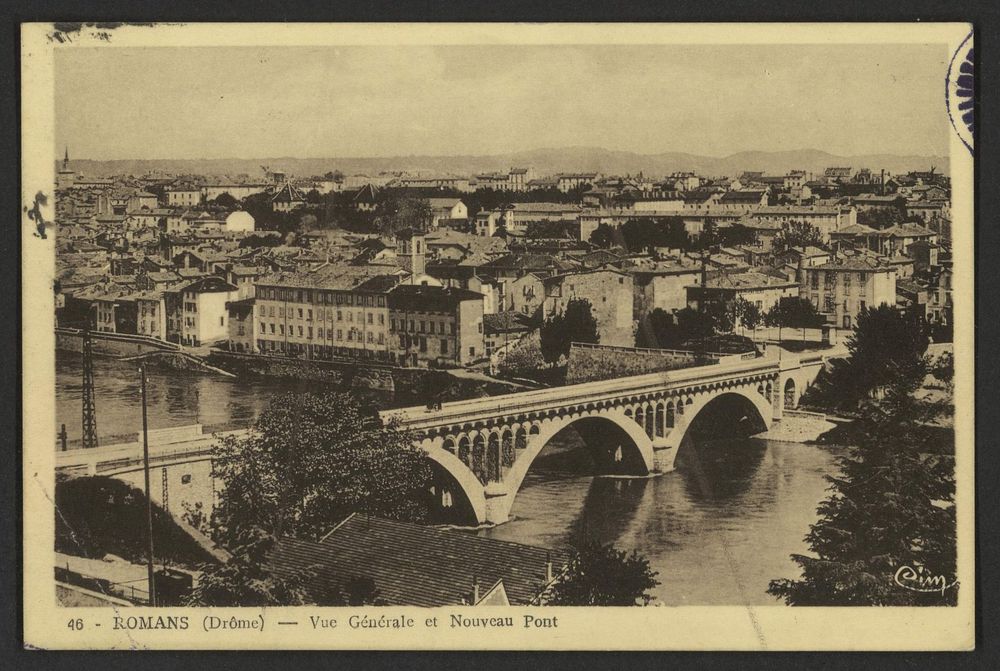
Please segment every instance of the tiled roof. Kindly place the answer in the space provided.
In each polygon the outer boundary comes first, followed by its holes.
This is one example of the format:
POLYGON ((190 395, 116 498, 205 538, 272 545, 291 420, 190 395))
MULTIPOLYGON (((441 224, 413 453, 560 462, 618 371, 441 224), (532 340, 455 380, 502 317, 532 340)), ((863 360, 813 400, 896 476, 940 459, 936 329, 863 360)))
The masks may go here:
MULTIPOLYGON (((307 582, 315 594, 329 594, 341 591, 343 582, 355 576, 372 578, 382 598, 392 605, 428 607, 460 604, 471 596, 473 580, 478 579, 481 596, 501 579, 512 604, 530 604, 546 583, 546 561, 550 554, 546 549, 481 537, 473 534, 394 521, 357 514, 349 518, 319 543, 292 539, 282 539, 272 554, 271 561, 275 574, 288 576, 312 573, 307 582)), ((567 552, 551 551, 555 575, 570 561, 567 552)))
POLYGON ((305 198, 300 190, 288 183, 287 183, 271 198, 272 202, 304 202, 305 198))
POLYGON ((763 197, 764 192, 760 191, 731 191, 724 193, 721 197, 720 202, 725 203, 759 203, 763 197))
POLYGON ((528 318, 520 312, 510 311, 483 315, 484 331, 487 334, 509 331, 526 331, 531 329, 528 323, 528 318))
POLYGON ((794 282, 756 272, 746 272, 742 273, 725 273, 707 280, 706 284, 707 288, 724 288, 743 289, 794 286, 794 282))
POLYGON ((869 256, 854 256, 850 257, 839 257, 834 259, 827 263, 806 269, 860 271, 889 271, 890 267, 877 259, 869 256))
POLYGON ((266 275, 257 280, 257 286, 271 286, 305 288, 316 288, 332 290, 354 290, 367 281, 375 277, 386 274, 384 267, 364 266, 325 266, 315 271, 283 271, 266 275))

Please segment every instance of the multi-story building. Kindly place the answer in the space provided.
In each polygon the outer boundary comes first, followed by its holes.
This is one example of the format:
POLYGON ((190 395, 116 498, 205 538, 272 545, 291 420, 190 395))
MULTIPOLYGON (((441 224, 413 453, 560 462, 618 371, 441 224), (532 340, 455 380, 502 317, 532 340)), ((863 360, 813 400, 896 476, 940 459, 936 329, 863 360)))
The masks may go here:
POLYGON ((405 365, 464 366, 486 356, 483 317, 483 295, 465 289, 420 285, 402 284, 393 288, 388 294, 390 345, 396 360, 405 365))
POLYGON ((200 187, 190 186, 178 186, 166 189, 167 203, 169 207, 192 207, 198 205, 202 202, 203 195, 200 187))
POLYGON ((846 206, 818 206, 779 205, 775 206, 763 206, 756 209, 750 216, 757 221, 781 225, 797 222, 802 222, 817 228, 825 241, 829 241, 831 233, 855 225, 857 221, 857 211, 854 207, 846 206))
POLYGON ((634 291, 633 314, 638 319, 658 309, 669 313, 686 308, 687 303, 687 287, 700 284, 700 267, 668 262, 649 262, 624 268, 633 275, 634 291))
POLYGON ((722 272, 709 275, 702 284, 687 287, 688 307, 702 311, 711 305, 720 305, 731 306, 740 299, 745 300, 754 305, 762 314, 767 312, 783 298, 793 297, 799 294, 799 285, 795 282, 778 277, 751 271, 749 272, 722 272))
POLYGON ((853 328, 858 313, 867 307, 876 307, 883 304, 896 305, 896 272, 890 265, 868 255, 859 254, 852 256, 839 256, 825 263, 812 267, 803 267, 800 271, 803 281, 800 288, 800 296, 811 301, 819 312, 825 315, 829 324, 846 329, 853 328))
POLYGON ((271 206, 273 211, 278 212, 288 212, 306 205, 306 199, 299 189, 287 182, 271 197, 271 206))
POLYGON ((229 350, 242 353, 254 351, 254 298, 244 298, 244 299, 227 302, 226 306, 228 315, 229 341, 229 350))
POLYGON ((236 299, 238 292, 237 287, 216 276, 206 276, 187 283, 183 283, 164 291, 165 303, 167 294, 172 294, 174 298, 166 307, 168 314, 168 339, 174 334, 180 344, 194 347, 222 340, 227 340, 229 335, 227 302, 236 299))
POLYGON ((556 185, 559 190, 566 193, 584 186, 593 184, 600 176, 596 173, 565 173, 556 175, 556 185))
POLYGON ((628 273, 613 269, 596 269, 551 276, 543 280, 544 292, 543 315, 548 318, 562 313, 571 300, 582 299, 590 302, 592 314, 596 321, 601 344, 631 346, 634 342, 633 301, 633 277, 628 273))
POLYGON ((279 272, 259 278, 256 285, 255 332, 257 351, 264 353, 279 353, 306 358, 329 359, 338 356, 390 360, 388 291, 399 282, 403 272, 387 273, 385 267, 361 266, 325 266, 310 272, 279 272))
POLYGON ((431 218, 430 225, 432 229, 436 229, 442 220, 468 219, 468 209, 461 199, 455 198, 429 198, 427 199, 431 209, 431 218))
POLYGON ((140 293, 135 296, 137 308, 137 334, 143 335, 167 341, 167 313, 164 298, 162 291, 153 290, 140 293))

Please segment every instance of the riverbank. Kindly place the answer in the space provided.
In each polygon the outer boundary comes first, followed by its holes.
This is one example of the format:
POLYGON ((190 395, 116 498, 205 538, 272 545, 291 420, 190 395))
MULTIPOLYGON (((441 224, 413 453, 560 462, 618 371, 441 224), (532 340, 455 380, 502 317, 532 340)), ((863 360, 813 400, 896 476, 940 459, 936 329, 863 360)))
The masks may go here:
POLYGON ((837 423, 832 421, 827 417, 819 413, 810 413, 795 411, 786 411, 782 419, 774 423, 768 431, 756 435, 757 438, 786 442, 803 443, 815 443, 821 435, 836 427, 837 423))

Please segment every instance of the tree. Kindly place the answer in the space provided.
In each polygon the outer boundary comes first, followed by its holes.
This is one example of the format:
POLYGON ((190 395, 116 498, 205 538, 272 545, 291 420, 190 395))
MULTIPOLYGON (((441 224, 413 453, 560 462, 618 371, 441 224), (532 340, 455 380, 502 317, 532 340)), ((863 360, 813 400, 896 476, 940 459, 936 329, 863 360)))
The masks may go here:
POLYGON ((432 218, 432 211, 428 199, 401 195, 395 192, 388 192, 382 200, 376 204, 374 215, 375 226, 382 235, 392 235, 404 229, 426 232, 430 225, 432 218))
POLYGON ((650 334, 645 334, 646 329, 640 329, 637 339, 637 346, 670 349, 681 349, 712 337, 716 334, 719 326, 718 316, 710 312, 703 312, 688 308, 676 311, 672 315, 657 307, 647 317, 646 321, 650 334), (651 334, 653 340, 648 339, 651 334))
POLYGON ((813 556, 792 555, 802 572, 800 580, 781 579, 772 581, 767 592, 791 605, 826 606, 871 606, 955 605, 957 599, 954 490, 954 459, 940 450, 940 434, 928 430, 927 422, 937 414, 938 409, 913 397, 923 375, 921 368, 906 371, 897 368, 883 398, 865 401, 854 434, 862 440, 839 460, 840 474, 829 477, 831 495, 818 507, 819 520, 812 525, 806 539, 813 556))
POLYGON ((806 222, 797 221, 783 223, 782 228, 774 238, 772 244, 772 248, 775 253, 782 253, 793 247, 800 247, 804 248, 809 246, 820 247, 824 245, 822 233, 818 228, 806 222))
POLYGON ((748 328, 755 332, 756 328, 761 324, 763 316, 760 308, 754 303, 741 297, 736 302, 734 308, 735 316, 743 329, 748 328))
POLYGON ((524 337, 510 348, 498 363, 498 372, 505 377, 529 377, 543 367, 545 361, 542 355, 538 336, 530 335, 524 337))
POLYGON ((905 216, 905 198, 901 206, 889 207, 879 207, 861 210, 857 214, 857 223, 879 230, 887 228, 902 222, 905 216))
POLYGON ((239 248, 276 247, 282 244, 282 237, 279 235, 259 235, 255 233, 247 236, 240 240, 239 248))
POLYGON ((768 310, 764 317, 764 321, 766 325, 779 328, 779 343, 781 339, 780 328, 797 328, 802 329, 802 339, 805 340, 805 328, 819 328, 825 324, 825 318, 817 310, 810 300, 800 297, 783 297, 768 310))
POLYGON ((558 579, 543 596, 543 604, 555 606, 647 606, 654 597, 647 592, 661 583, 656 579, 658 573, 650 569, 648 560, 633 550, 630 554, 596 542, 590 542, 575 554, 565 574, 558 579))
POLYGON ((233 210, 239 208, 239 202, 237 199, 227 192, 223 192, 216 197, 212 202, 216 205, 227 210, 233 210))
POLYGON ((306 605, 312 601, 305 586, 308 574, 300 574, 293 577, 276 575, 270 568, 268 557, 276 542, 274 537, 259 529, 246 532, 239 546, 235 547, 230 560, 222 564, 201 566, 201 575, 186 604, 190 606, 233 607, 250 607, 306 605))
POLYGON ((613 246, 615 239, 614 230, 608 223, 600 223, 590 235, 589 242, 594 245, 601 248, 607 249, 613 246))
POLYGON ((258 529, 275 538, 287 535, 316 540, 353 512, 364 512, 394 519, 423 521, 428 509, 421 504, 431 478, 430 467, 423 453, 414 446, 412 437, 392 426, 384 426, 349 393, 307 393, 277 395, 257 419, 251 432, 246 437, 223 436, 216 445, 213 457, 213 475, 225 485, 213 517, 213 536, 224 546, 244 544, 244 535, 258 529))
POLYGON ((884 387, 902 374, 908 375, 924 366, 923 358, 928 346, 927 336, 922 327, 895 308, 886 304, 873 308, 866 308, 859 312, 853 333, 847 340, 848 358, 834 361, 829 374, 820 378, 804 398, 805 402, 833 409, 854 410, 864 399, 881 394, 884 387))
POLYGON ((572 342, 588 343, 598 343, 600 339, 596 320, 593 316, 590 302, 585 299, 571 299, 562 313, 553 316, 544 322, 540 330, 541 344, 541 351, 545 360, 554 363, 562 356, 568 356, 572 342))

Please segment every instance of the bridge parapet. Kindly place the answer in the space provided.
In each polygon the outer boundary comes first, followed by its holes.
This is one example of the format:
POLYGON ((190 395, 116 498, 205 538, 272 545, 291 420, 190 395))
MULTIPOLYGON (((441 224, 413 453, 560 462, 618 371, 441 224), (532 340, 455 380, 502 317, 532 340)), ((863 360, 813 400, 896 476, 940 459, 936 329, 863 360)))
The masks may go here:
POLYGON ((640 397, 663 394, 699 386, 736 380, 752 375, 773 376, 779 372, 777 356, 764 356, 751 359, 733 359, 715 364, 563 386, 446 403, 434 410, 421 406, 384 411, 379 414, 383 422, 397 421, 401 428, 419 431, 444 426, 489 422, 505 416, 563 410, 572 406, 615 402, 627 397, 640 397))

